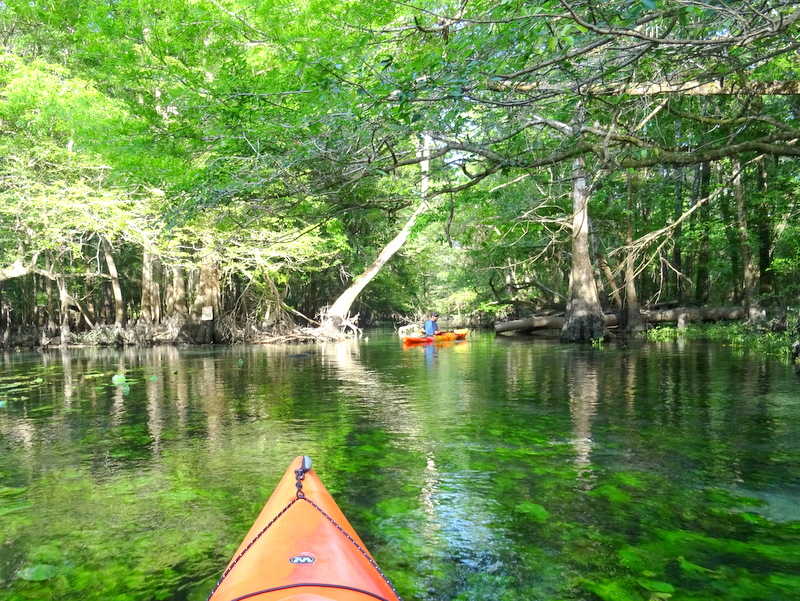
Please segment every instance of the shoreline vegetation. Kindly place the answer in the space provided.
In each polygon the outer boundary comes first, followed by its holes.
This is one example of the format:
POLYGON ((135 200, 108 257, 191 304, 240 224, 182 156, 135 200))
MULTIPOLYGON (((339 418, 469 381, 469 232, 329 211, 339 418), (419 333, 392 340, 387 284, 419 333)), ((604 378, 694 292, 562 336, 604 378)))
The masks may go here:
MULTIPOLYGON (((630 334, 621 327, 619 316, 606 313, 606 335, 599 342, 606 338, 640 338, 651 342, 704 341, 714 342, 749 350, 755 350, 771 356, 782 357, 794 362, 797 358, 793 355, 800 349, 800 311, 790 308, 785 311, 776 312, 774 317, 768 319, 765 311, 755 320, 745 322, 743 309, 736 307, 721 308, 694 308, 659 310, 641 310, 643 321, 649 325, 645 330, 636 334, 630 334)), ((525 318, 495 324, 494 329, 498 335, 530 335, 539 332, 558 330, 564 322, 564 316, 531 316, 525 318)))
POLYGON ((716 342, 733 347, 754 351, 784 359, 790 362, 797 362, 792 355, 793 346, 800 337, 800 322, 796 322, 791 329, 776 331, 759 324, 731 323, 692 324, 682 329, 675 327, 658 326, 649 330, 645 335, 646 340, 656 342, 660 341, 669 342, 680 340, 716 342))
MULTIPOLYGON (((371 327, 380 327, 390 322, 375 325, 369 324, 363 329, 351 322, 347 328, 330 328, 318 323, 306 327, 300 326, 268 329, 253 323, 239 324, 227 321, 215 327, 208 323, 173 319, 157 324, 132 321, 124 328, 108 325, 98 325, 90 330, 68 333, 68 342, 63 343, 59 331, 50 332, 42 328, 28 327, 6 328, 0 335, 0 350, 42 350, 59 348, 151 346, 175 344, 186 346, 256 344, 281 344, 320 343, 362 336, 371 327), (207 342, 197 342, 208 338, 210 333, 211 339, 207 342)), ((757 352, 795 362, 793 345, 800 339, 800 315, 796 318, 762 319, 754 322, 714 321, 656 320, 645 332, 631 335, 617 328, 618 321, 615 315, 608 315, 609 326, 603 339, 593 341, 599 344, 604 340, 637 338, 651 342, 706 341, 757 352)), ((532 317, 497 323, 492 327, 498 337, 532 337, 537 334, 558 339, 563 316, 532 317)), ((472 330, 487 330, 492 329, 478 318, 460 317, 462 321, 469 322, 472 330)), ((712 309, 708 311, 731 313, 731 309, 712 309)), ((403 327, 394 323, 395 331, 402 331, 403 327)))
POLYGON ((8 328, 2 337, 0 349, 20 348, 35 349, 93 347, 118 347, 135 346, 144 347, 168 344, 175 344, 189 346, 251 344, 310 343, 344 339, 361 333, 357 327, 348 333, 325 327, 297 327, 264 328, 252 322, 241 324, 228 322, 215 326, 202 322, 173 318, 163 323, 131 322, 124 327, 112 325, 99 325, 90 330, 66 332, 66 341, 59 330, 49 330, 32 326, 15 328, 13 334, 8 328))

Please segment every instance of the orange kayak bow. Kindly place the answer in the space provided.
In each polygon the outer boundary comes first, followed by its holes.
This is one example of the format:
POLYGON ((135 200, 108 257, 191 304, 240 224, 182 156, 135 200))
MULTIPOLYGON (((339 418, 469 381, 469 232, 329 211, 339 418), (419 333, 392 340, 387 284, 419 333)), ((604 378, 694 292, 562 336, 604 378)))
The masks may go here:
POLYGON ((256 601, 400 601, 399 595, 378 566, 361 540, 311 467, 310 457, 302 456, 296 458, 289 467, 206 601, 237 601, 247 599, 256 601))

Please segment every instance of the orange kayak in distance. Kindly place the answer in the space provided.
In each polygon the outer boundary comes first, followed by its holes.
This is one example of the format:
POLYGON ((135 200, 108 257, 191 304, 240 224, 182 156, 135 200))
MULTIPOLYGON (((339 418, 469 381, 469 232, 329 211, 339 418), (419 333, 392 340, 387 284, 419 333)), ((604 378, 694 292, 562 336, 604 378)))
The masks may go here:
POLYGON ((402 337, 402 341, 404 345, 423 344, 438 342, 445 342, 457 340, 465 340, 470 329, 464 329, 459 329, 449 332, 445 332, 432 336, 426 336, 422 334, 402 337))
POLYGON ((311 466, 311 459, 303 455, 292 462, 206 601, 237 601, 246 599, 256 601, 400 601, 399 595, 374 560, 311 466))

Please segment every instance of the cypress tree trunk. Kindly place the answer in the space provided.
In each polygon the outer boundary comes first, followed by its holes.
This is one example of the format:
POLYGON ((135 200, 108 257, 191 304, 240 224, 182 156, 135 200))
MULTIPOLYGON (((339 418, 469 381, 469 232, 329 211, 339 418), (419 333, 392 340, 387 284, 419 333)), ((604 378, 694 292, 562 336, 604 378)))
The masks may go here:
POLYGON ((46 332, 49 337, 51 337, 55 335, 58 329, 57 312, 58 314, 58 306, 56 302, 56 294, 55 294, 52 280, 48 280, 46 285, 47 305, 47 319, 46 332))
POLYGON ((0 346, 4 347, 8 345, 10 338, 10 309, 5 298, 4 291, 5 283, 0 280, 0 332, 2 336, 0 339, 0 346))
POLYGON ((197 293, 193 309, 193 316, 199 323, 198 332, 196 342, 200 344, 210 344, 214 342, 215 322, 219 319, 220 303, 220 273, 219 266, 213 258, 208 256, 203 259, 200 268, 197 293))
POLYGON ((572 177, 573 195, 572 258, 570 280, 570 290, 565 323, 561 332, 561 342, 585 342, 605 337, 605 322, 600 303, 591 262, 589 247, 588 205, 589 197, 586 181, 585 158, 581 157, 574 160, 572 177))
POLYGON ((741 164, 738 156, 732 158, 734 196, 736 203, 742 263, 742 302, 748 321, 755 321, 758 317, 760 312, 755 295, 756 285, 756 269, 749 243, 749 235, 743 187, 741 179, 741 164))
MULTIPOLYGON (((675 297, 679 304, 682 303, 684 291, 683 281, 681 275, 683 268, 682 248, 681 243, 682 227, 679 223, 673 233, 672 266, 672 275, 675 294, 675 297)), ((674 220, 677 221, 683 213, 683 181, 684 179, 682 167, 678 166, 675 171, 674 216, 674 220)))
POLYGON ((114 300, 115 315, 114 322, 116 327, 121 328, 125 326, 126 322, 126 317, 125 306, 118 272, 110 243, 104 238, 102 241, 104 254, 109 274, 111 287, 114 300))
POLYGON ((61 320, 60 327, 61 347, 66 348, 70 342, 71 334, 69 319, 69 296, 67 291, 66 284, 62 276, 56 279, 59 291, 60 303, 60 314, 61 320))
POLYGON ((178 315, 184 316, 188 315, 188 307, 186 293, 186 286, 182 267, 175 265, 171 267, 171 276, 168 281, 167 292, 165 301, 166 305, 166 313, 167 317, 178 315))
POLYGON ((140 313, 140 320, 146 323, 152 323, 154 319, 153 278, 153 255, 145 250, 143 254, 142 265, 141 294, 140 313))
POLYGON ((758 247, 759 258, 758 263, 759 274, 758 278, 760 295, 771 294, 774 290, 774 274, 772 269, 773 253, 773 228, 770 213, 771 208, 767 196, 769 192, 768 176, 765 159, 763 157, 758 162, 758 185, 760 201, 758 206, 757 217, 758 247))
POLYGON ((160 286, 158 282, 158 276, 160 272, 160 262, 158 256, 144 250, 142 268, 142 286, 141 309, 141 319, 147 323, 159 323, 161 320, 161 295, 160 286))
POLYGON ((707 161, 699 166, 699 172, 695 175, 698 177, 697 196, 696 202, 704 201, 700 209, 699 223, 700 234, 699 245, 697 253, 697 274, 695 296, 696 304, 703 305, 708 303, 710 295, 710 286, 708 262, 710 253, 709 246, 708 224, 710 216, 710 211, 708 199, 710 184, 710 165, 707 161))
POLYGON ((628 172, 627 177, 627 224, 626 243, 629 248, 625 260, 626 264, 625 271, 625 310, 624 314, 625 330, 632 333, 638 333, 645 330, 645 324, 641 314, 635 282, 635 258, 633 252, 630 248, 633 241, 633 221, 632 217, 633 205, 633 176, 628 172))
POLYGON ((731 266, 730 279, 732 292, 731 297, 734 302, 743 302, 743 285, 742 276, 744 272, 741 253, 741 243, 738 221, 735 192, 735 185, 733 185, 733 194, 725 194, 721 195, 720 211, 723 223, 730 225, 724 230, 727 243, 727 260, 731 266))

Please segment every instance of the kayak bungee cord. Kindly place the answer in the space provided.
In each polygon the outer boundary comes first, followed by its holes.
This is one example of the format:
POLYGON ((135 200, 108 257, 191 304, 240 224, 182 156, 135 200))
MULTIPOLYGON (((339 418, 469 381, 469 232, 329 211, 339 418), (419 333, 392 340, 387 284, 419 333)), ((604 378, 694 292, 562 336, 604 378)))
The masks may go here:
MULTIPOLYGON (((295 471, 296 486, 297 490, 296 496, 263 527, 231 562, 214 587, 205 601, 210 601, 223 582, 236 565, 255 544, 264 533, 298 501, 306 501, 333 525, 364 557, 396 596, 397 601, 403 601, 393 585, 364 547, 357 542, 349 532, 322 508, 306 496, 303 490, 303 482, 305 475, 312 468, 312 459, 308 456, 303 456, 300 467, 295 471)), ((309 582, 281 586, 253 592, 238 597, 230 601, 236 601, 257 595, 295 587, 318 587, 342 589, 356 591, 370 596, 381 601, 390 601, 381 596, 366 590, 345 585, 314 583, 309 582)))
POLYGON ((299 500, 299 497, 289 502, 286 507, 282 510, 260 531, 253 538, 247 545, 231 562, 216 584, 207 598, 206 601, 210 601, 213 596, 219 587, 238 562, 245 554, 268 529, 293 505, 299 500))
POLYGON ((338 529, 364 556, 370 564, 378 573, 384 581, 391 589, 399 601, 402 601, 398 593, 393 585, 377 564, 363 547, 343 528, 329 515, 321 508, 309 499, 302 497, 302 499, 308 502, 316 509, 338 529))
MULTIPOLYGON (((342 590, 351 591, 367 595, 379 601, 390 601, 384 597, 358 588, 342 585, 318 583, 305 583, 303 584, 297 584, 285 585, 268 589, 261 590, 246 594, 231 600, 232 601, 239 601, 263 594, 299 587, 309 587, 328 588, 338 590, 342 590)), ((329 598, 325 597, 326 601, 329 598)))

